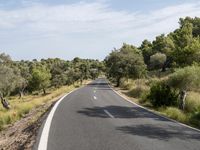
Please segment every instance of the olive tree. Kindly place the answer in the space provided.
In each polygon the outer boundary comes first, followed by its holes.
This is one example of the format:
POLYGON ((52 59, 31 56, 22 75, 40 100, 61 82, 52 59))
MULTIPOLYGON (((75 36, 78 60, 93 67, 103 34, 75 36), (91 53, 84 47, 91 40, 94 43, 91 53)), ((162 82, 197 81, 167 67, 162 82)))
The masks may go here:
POLYGON ((141 52, 135 47, 131 45, 125 44, 118 50, 115 50, 110 53, 109 56, 106 57, 105 62, 107 70, 107 76, 110 77, 114 78, 116 81, 117 85, 119 87, 121 78, 125 77, 126 79, 131 78, 135 79, 140 78, 144 75, 146 70, 146 66, 144 63, 144 61, 141 52))
POLYGON ((166 61, 166 57, 167 58, 165 54, 159 53, 157 53, 153 55, 150 57, 150 68, 153 69, 161 69, 166 61))
POLYGON ((45 67, 43 66, 38 67, 34 68, 32 72, 32 76, 30 82, 30 84, 33 90, 40 90, 42 89, 44 94, 46 94, 46 89, 50 84, 51 75, 49 70, 45 67))

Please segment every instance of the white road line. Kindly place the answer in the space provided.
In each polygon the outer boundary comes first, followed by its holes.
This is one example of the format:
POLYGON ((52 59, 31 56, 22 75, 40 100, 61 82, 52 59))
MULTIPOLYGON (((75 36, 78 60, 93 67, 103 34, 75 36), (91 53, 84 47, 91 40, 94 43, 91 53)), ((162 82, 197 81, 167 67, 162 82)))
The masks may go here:
POLYGON ((110 118, 114 118, 114 117, 111 113, 104 109, 104 111, 110 118))
POLYGON ((96 96, 93 97, 96 101, 97 97, 96 96))
POLYGON ((57 108, 61 101, 67 96, 71 93, 77 90, 79 89, 77 89, 75 90, 74 90, 69 93, 65 95, 61 98, 60 99, 60 100, 56 102, 56 103, 53 107, 49 114, 44 126, 42 132, 39 143, 38 148, 38 150, 47 150, 47 146, 49 134, 50 129, 51 125, 52 119, 57 108))

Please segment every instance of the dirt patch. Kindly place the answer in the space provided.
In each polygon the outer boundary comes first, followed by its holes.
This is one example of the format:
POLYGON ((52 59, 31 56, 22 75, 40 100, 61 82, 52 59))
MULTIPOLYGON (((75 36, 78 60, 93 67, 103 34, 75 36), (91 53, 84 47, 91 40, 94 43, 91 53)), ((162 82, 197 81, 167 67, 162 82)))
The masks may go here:
POLYGON ((60 97, 56 97, 58 98, 55 98, 51 101, 32 110, 20 120, 11 125, 10 125, 4 130, 0 132, 0 150, 31 150, 36 140, 36 137, 39 130, 39 128, 43 122, 47 114, 51 108, 60 97))

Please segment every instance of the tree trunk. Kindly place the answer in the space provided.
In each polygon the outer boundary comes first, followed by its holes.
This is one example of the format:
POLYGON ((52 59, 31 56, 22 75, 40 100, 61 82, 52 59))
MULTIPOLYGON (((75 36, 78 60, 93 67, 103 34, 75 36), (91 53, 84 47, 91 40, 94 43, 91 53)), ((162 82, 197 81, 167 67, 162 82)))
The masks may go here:
POLYGON ((166 66, 165 63, 162 67, 162 71, 160 72, 165 72, 166 70, 166 66))
POLYGON ((118 77, 117 79, 117 83, 116 87, 119 87, 120 85, 120 83, 121 77, 118 77))
POLYGON ((179 108, 182 110, 186 109, 185 108, 185 102, 187 94, 187 92, 183 90, 180 92, 180 99, 179 108))
POLYGON ((19 99, 23 98, 24 94, 23 90, 20 90, 19 93, 19 99))
POLYGON ((172 58, 168 58, 165 62, 162 67, 162 72, 165 72, 167 67, 169 67, 169 66, 173 59, 172 58))
POLYGON ((5 98, 4 99, 1 93, 0 95, 2 106, 6 109, 10 109, 9 103, 8 102, 5 98))
POLYGON ((137 81, 137 88, 141 88, 140 78, 138 78, 137 81))
POLYGON ((43 94, 46 95, 46 91, 44 87, 43 90, 43 94))
POLYGON ((127 83, 129 83, 129 78, 127 77, 126 81, 127 79, 127 83))
POLYGON ((22 85, 24 86, 20 88, 19 91, 19 99, 23 98, 25 89, 26 87, 26 85, 22 85))
POLYGON ((81 86, 83 82, 83 81, 82 77, 81 80, 81 86))

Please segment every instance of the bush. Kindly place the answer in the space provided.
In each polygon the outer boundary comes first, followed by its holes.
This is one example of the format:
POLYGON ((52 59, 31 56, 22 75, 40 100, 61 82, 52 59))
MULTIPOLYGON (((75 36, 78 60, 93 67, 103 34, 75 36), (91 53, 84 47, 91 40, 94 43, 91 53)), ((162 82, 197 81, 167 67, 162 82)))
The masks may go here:
POLYGON ((151 105, 149 102, 148 98, 149 92, 149 90, 146 90, 146 91, 142 93, 139 99, 139 103, 142 104, 150 104, 151 105))
POLYGON ((169 78, 167 82, 168 82, 168 85, 178 89, 185 90, 196 90, 200 88, 200 66, 194 65, 193 66, 189 66, 181 69, 176 70, 176 72, 169 76, 169 78))
POLYGON ((194 125, 199 128, 200 128, 200 106, 196 111, 192 113, 190 120, 190 123, 194 125))
POLYGON ((122 79, 121 79, 120 83, 120 87, 126 90, 128 90, 132 88, 135 84, 133 80, 131 79, 128 80, 124 78, 122 79))
POLYGON ((147 95, 147 97, 150 101, 154 107, 167 106, 173 106, 177 105, 178 95, 178 93, 176 91, 171 89, 168 85, 167 85, 163 83, 159 82, 151 86, 149 95, 147 95))
POLYGON ((131 97, 138 98, 142 95, 143 91, 144 90, 140 87, 137 87, 132 89, 128 92, 131 97))
POLYGON ((148 90, 145 86, 137 86, 139 87, 135 87, 130 90, 129 89, 128 95, 134 98, 139 98, 140 100, 143 96, 144 95, 146 94, 144 93, 148 93, 149 88, 148 90))

